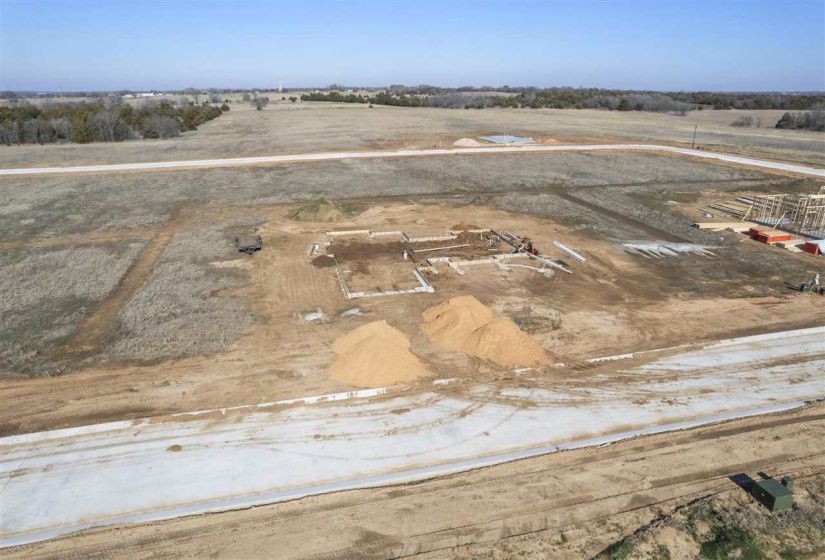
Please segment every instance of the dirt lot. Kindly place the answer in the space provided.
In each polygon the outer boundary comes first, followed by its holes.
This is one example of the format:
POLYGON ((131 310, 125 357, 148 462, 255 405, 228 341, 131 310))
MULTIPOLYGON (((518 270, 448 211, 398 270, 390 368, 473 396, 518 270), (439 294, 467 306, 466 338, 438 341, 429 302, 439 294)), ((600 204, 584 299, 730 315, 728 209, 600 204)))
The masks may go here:
MULTIPOLYGON (((17 362, 10 373, 44 376, 65 373, 48 379, 1 384, 0 395, 9 404, 0 414, 2 433, 9 434, 172 412, 197 410, 348 390, 329 379, 326 372, 334 357, 329 345, 339 337, 369 321, 384 319, 410 337, 413 349, 438 376, 494 379, 507 374, 487 363, 438 348, 419 330, 422 311, 456 295, 473 294, 502 316, 519 319, 534 338, 565 363, 576 363, 586 358, 760 332, 818 324, 810 306, 824 303, 808 295, 793 295, 784 283, 785 275, 802 275, 813 269, 809 255, 793 255, 767 246, 707 237, 715 257, 685 256, 654 261, 624 252, 613 239, 597 240, 557 221, 479 206, 364 203, 361 214, 335 223, 335 228, 402 229, 406 224, 438 234, 463 221, 526 234, 548 253, 553 239, 562 241, 587 255, 587 264, 568 263, 575 273, 546 276, 518 268, 507 274, 490 264, 470 269, 462 276, 446 269, 432 279, 436 292, 346 301, 331 267, 314 267, 308 249, 323 238, 326 224, 287 220, 289 206, 257 207, 253 215, 246 207, 197 210, 191 218, 176 217, 181 228, 162 250, 138 257, 130 270, 143 274, 144 284, 134 287, 126 278, 93 314, 47 352, 17 362), (251 258, 234 252, 230 233, 257 224, 265 249, 251 258), (303 314, 321 309, 328 320, 319 323, 300 320, 303 314), (339 317, 339 313, 358 305, 364 312, 361 316, 339 317)), ((368 264, 383 274, 380 260, 368 264)), ((371 286, 368 268, 363 286, 371 286)))
POLYGON ((172 521, 95 529, 6 551, 8 558, 235 558, 272 557, 295 558, 385 558, 389 557, 450 558, 631 558, 693 560, 701 550, 709 558, 797 558, 819 558, 823 552, 825 483, 822 472, 825 464, 819 443, 825 430, 825 407, 817 405, 787 413, 735 421, 689 431, 639 438, 605 447, 562 452, 412 484, 336 493, 233 512, 180 518, 172 521), (760 475, 795 477, 796 504, 793 511, 772 517, 737 485, 760 475))
POLYGON ((262 111, 255 111, 246 104, 233 102, 230 112, 177 139, 82 145, 13 146, 0 148, 0 167, 23 167, 114 163, 270 155, 308 152, 392 149, 450 146, 458 139, 486 134, 507 133, 530 137, 543 141, 570 143, 604 143, 612 141, 634 141, 669 144, 690 147, 693 138, 694 126, 698 125, 697 144, 710 150, 821 165, 825 163, 825 140, 820 133, 773 128, 783 111, 692 111, 685 117, 663 114, 590 110, 510 109, 459 110, 395 107, 303 102, 293 103, 278 101, 262 111), (729 125, 744 114, 761 118, 763 128, 734 128, 729 125))
MULTIPOLYGON (((674 157, 627 153, 569 154, 327 162, 279 167, 7 179, 0 187, 0 436, 352 390, 328 377, 333 342, 368 322, 384 320, 410 338, 410 349, 437 377, 547 387, 562 375, 583 383, 606 378, 621 384, 612 364, 589 365, 588 358, 821 324, 825 298, 790 289, 822 268, 821 259, 690 227, 699 205, 714 196, 735 198, 740 193, 794 191, 810 187, 791 178, 674 157), (479 265, 460 275, 444 266, 428 276, 436 292, 346 301, 332 266, 314 266, 311 249, 331 229, 401 230, 415 235, 439 235, 461 223, 510 231, 531 238, 539 249, 572 269, 573 274, 479 265), (422 312, 452 297, 470 293, 501 317, 514 319, 566 370, 538 367, 532 380, 515 378, 511 370, 437 346, 421 330, 422 312), (652 259, 624 250, 629 242, 696 243, 711 253, 652 259), (264 237, 264 249, 251 257, 236 252, 233 236, 255 232, 264 237), (583 265, 551 247, 558 240, 585 254, 583 265), (301 317, 320 309, 326 319, 308 322, 301 317), (356 306, 362 314, 340 316, 356 306)), ((654 558, 652 543, 668 545, 672 558, 687 557, 707 539, 684 531, 696 498, 721 511, 745 511, 746 518, 718 517, 725 526, 746 526, 760 542, 785 529, 755 522, 761 513, 727 477, 742 472, 798 475, 801 511, 822 516, 822 458, 813 451, 823 434, 822 405, 796 412, 525 461, 408 486, 342 493, 246 511, 87 533, 10 552, 31 556, 253 556, 265 549, 302 558, 428 554, 432 557, 577 557, 618 554, 630 547, 654 558)), ((684 117, 575 111, 425 111, 298 104, 261 112, 236 110, 178 141, 115 145, 23 147, 0 150, 0 165, 131 161, 337 149, 422 146, 501 129, 544 139, 626 138, 683 142, 695 121, 725 150, 813 163, 825 162, 820 136, 793 131, 731 129, 734 112, 703 112, 684 117)), ((407 288, 416 284, 393 241, 348 241, 334 248, 356 289, 407 288)), ((473 259, 486 253, 484 244, 455 252, 473 259)))

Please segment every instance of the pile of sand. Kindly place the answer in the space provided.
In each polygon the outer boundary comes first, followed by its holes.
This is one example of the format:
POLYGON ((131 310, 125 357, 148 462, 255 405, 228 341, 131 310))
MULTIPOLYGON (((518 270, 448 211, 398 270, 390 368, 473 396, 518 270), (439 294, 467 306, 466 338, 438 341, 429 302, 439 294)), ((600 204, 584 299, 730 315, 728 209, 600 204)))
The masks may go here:
POLYGON ((433 342, 443 347, 487 360, 500 366, 509 368, 533 366, 550 363, 549 357, 540 344, 524 333, 508 318, 496 319, 492 310, 472 296, 461 296, 449 300, 424 312, 422 329, 433 342))
POLYGON ((453 145, 463 147, 474 147, 483 146, 484 144, 474 139, 470 138, 461 138, 453 143, 453 145))
POLYGON ((417 357, 409 349, 410 345, 409 340, 402 332, 390 326, 385 320, 365 324, 333 342, 332 349, 339 356, 329 369, 329 377, 336 381, 358 387, 382 387, 401 382, 410 382, 419 378, 432 375, 417 357))

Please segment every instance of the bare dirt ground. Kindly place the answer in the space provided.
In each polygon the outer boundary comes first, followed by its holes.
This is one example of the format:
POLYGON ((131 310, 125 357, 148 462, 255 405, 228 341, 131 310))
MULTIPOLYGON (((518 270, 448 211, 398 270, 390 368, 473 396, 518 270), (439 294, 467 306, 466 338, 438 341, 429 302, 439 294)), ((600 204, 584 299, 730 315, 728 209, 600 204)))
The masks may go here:
MULTIPOLYGON (((383 319, 410 339, 410 348, 436 376, 520 385, 509 370, 435 345, 420 329, 422 312, 452 297, 473 294, 500 317, 514 318, 551 355, 571 366, 563 373, 584 381, 616 372, 611 364, 588 366, 587 358, 822 324, 825 299, 790 289, 821 269, 821 259, 690 227, 699 205, 709 196, 734 197, 739 193, 799 191, 812 186, 788 177, 651 154, 568 154, 384 161, 346 161, 278 167, 8 179, 0 187, 0 436, 352 390, 328 377, 333 342, 359 326, 383 319), (573 274, 542 275, 522 268, 506 273, 492 265, 430 276, 436 293, 346 301, 331 267, 314 266, 308 250, 330 229, 364 228, 436 235, 461 223, 503 229, 531 237, 538 247, 573 268, 573 274), (698 242, 714 255, 650 259, 623 251, 623 242, 698 242), (265 249, 251 257, 235 251, 234 234, 262 234, 265 249), (584 266, 551 249, 553 240, 565 243, 587 256, 584 266), (327 320, 306 322, 301 316, 321 309, 327 320), (316 209, 320 198, 336 201, 332 208, 316 209), (360 306, 362 315, 339 315, 360 306)), ((673 558, 689 558, 702 541, 667 540, 686 526, 678 517, 690 502, 712 496, 719 510, 761 513, 727 477, 741 472, 797 475, 802 512, 821 511, 823 408, 819 405, 800 411, 540 458, 407 486, 342 493, 245 511, 85 533, 4 553, 34 557, 243 557, 268 556, 334 558, 427 554, 431 557, 588 557, 632 547, 649 556, 647 544, 622 539, 644 526, 649 541, 669 545, 673 558)), ((557 141, 611 138, 685 143, 695 121, 724 150, 810 163, 824 162, 821 134, 728 127, 735 112, 700 112, 684 117, 587 111, 447 111, 298 104, 265 111, 235 110, 181 140, 110 145, 2 148, 0 166, 212 157, 341 149, 420 147, 486 132, 509 132, 557 141)), ((355 287, 406 287, 408 266, 395 251, 349 259, 355 287)), ((540 372, 547 384, 554 379, 550 369, 540 372)))
POLYGON ((187 517, 164 522, 95 529, 41 543, 5 550, 5 558, 261 558, 382 558, 393 557, 446 558, 668 558, 686 560, 700 557, 714 558, 816 558, 822 555, 825 457, 819 444, 825 430, 824 406, 816 405, 786 413, 734 421, 688 431, 639 438, 602 448, 567 451, 407 485, 336 493, 233 512, 187 517), (743 480, 759 478, 759 472, 776 477, 795 476, 796 504, 792 512, 772 517, 739 487, 743 480))
POLYGON ((449 147, 459 139, 487 134, 508 133, 556 143, 609 143, 613 141, 635 141, 691 147, 694 127, 698 125, 697 144, 709 150, 818 165, 825 164, 825 139, 821 133, 773 128, 783 111, 692 111, 684 117, 664 114, 590 110, 512 109, 457 110, 338 104, 319 102, 277 102, 262 111, 255 111, 246 104, 233 102, 230 112, 177 139, 79 145, 12 146, 0 148, 0 168, 161 161, 286 154, 329 151, 381 150, 440 146, 449 147), (733 128, 729 124, 744 114, 761 118, 763 128, 733 128))
POLYGON ((139 256, 135 275, 146 282, 138 289, 128 279, 48 357, 61 370, 79 373, 0 385, 0 398, 9 403, 0 414, 2 433, 10 434, 114 420, 253 403, 349 390, 348 386, 332 382, 326 372, 335 357, 330 347, 335 340, 366 322, 384 319, 411 338, 412 351, 425 360, 436 376, 495 379, 503 373, 486 363, 438 348, 420 330, 421 312, 456 295, 473 294, 502 316, 520 319, 531 336, 566 364, 593 357, 818 324, 810 306, 823 305, 811 295, 792 295, 775 266, 810 266, 808 255, 775 254, 772 247, 731 241, 713 249, 717 257, 681 257, 656 261, 629 255, 610 242, 585 237, 555 221, 478 206, 389 204, 367 206, 360 215, 335 223, 335 228, 400 229, 409 225, 438 234, 461 222, 484 224, 529 236, 542 249, 558 239, 585 253, 587 266, 574 267, 574 274, 541 275, 525 269, 506 273, 489 264, 468 270, 464 277, 447 270, 431 278, 436 293, 353 300, 344 299, 332 268, 314 266, 308 253, 313 243, 323 240, 324 223, 292 221, 284 217, 291 207, 256 208, 265 249, 252 257, 234 253, 227 224, 237 224, 245 209, 228 208, 201 213, 199 220, 214 222, 214 229, 184 228, 172 238, 195 255, 162 254, 147 279, 139 256), (321 322, 302 321, 301 315, 321 309, 328 320, 321 322), (215 253, 196 246, 213 234, 215 253), (357 306, 364 310, 361 316, 339 317, 340 313, 357 306), (126 301, 121 290, 135 294, 126 301), (216 273, 223 284, 216 284, 211 275, 216 273))

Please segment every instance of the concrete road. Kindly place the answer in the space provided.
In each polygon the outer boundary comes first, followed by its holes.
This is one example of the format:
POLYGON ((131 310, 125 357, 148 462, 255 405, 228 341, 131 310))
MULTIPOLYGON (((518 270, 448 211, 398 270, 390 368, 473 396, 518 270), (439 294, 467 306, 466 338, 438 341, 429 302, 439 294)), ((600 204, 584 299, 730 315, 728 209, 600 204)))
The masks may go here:
POLYGON ((117 164, 68 167, 55 167, 12 169, 0 169, 0 176, 18 176, 52 174, 75 174, 187 169, 282 164, 351 159, 421 157, 461 155, 487 155, 521 153, 540 153, 574 151, 642 151, 666 153, 700 158, 770 170, 774 170, 818 177, 825 177, 825 169, 762 160, 704 151, 656 145, 634 144, 610 144, 606 145, 542 145, 416 150, 361 152, 343 152, 201 160, 117 164))
POLYGON ((334 491, 418 480, 526 457, 606 443, 640 435, 687 428, 712 422, 789 409, 825 395, 825 327, 729 340, 676 353, 670 350, 644 366, 630 363, 620 374, 593 374, 541 386, 543 375, 536 376, 534 388, 468 383, 447 392, 402 393, 305 406, 272 406, 234 413, 215 411, 182 417, 129 421, 0 438, 0 547, 32 542, 93 526, 161 519, 282 501, 334 491))

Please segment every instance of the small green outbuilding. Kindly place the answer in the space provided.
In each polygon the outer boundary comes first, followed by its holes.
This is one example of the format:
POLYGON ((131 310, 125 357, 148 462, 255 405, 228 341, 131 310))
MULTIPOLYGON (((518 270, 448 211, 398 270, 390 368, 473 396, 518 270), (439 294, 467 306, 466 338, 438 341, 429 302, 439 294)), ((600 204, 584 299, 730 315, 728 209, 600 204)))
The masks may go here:
POLYGON ((769 509, 771 513, 775 513, 785 511, 792 509, 794 499, 793 486, 793 478, 787 476, 783 478, 781 483, 771 478, 754 482, 750 490, 751 495, 759 502, 769 509))

